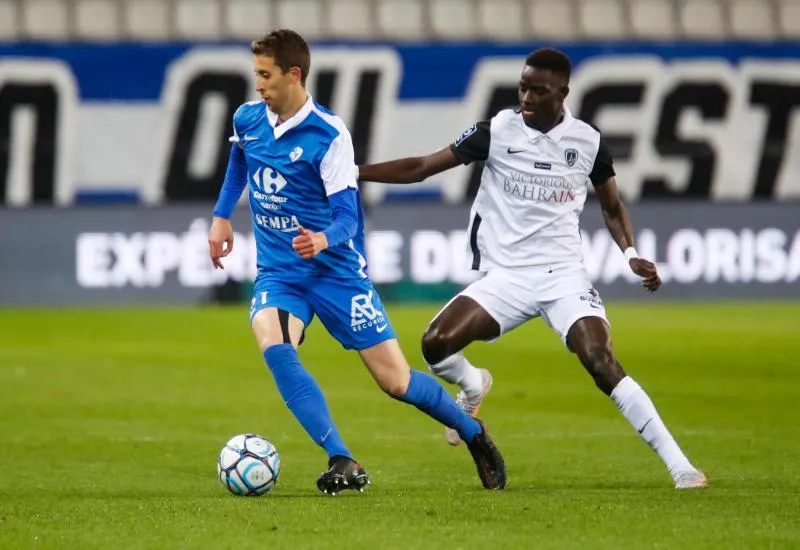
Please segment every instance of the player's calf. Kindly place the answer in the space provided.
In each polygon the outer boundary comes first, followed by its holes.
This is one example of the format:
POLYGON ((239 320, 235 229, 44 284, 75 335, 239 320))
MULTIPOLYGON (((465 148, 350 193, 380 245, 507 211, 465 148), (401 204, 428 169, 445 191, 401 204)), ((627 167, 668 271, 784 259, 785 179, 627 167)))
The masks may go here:
POLYGON ((407 392, 410 381, 410 371, 399 370, 394 372, 385 371, 381 373, 373 373, 376 382, 380 388, 385 394, 394 399, 401 399, 407 392))
POLYGON ((646 443, 654 450, 663 461, 674 481, 676 488, 697 488, 707 486, 707 481, 704 474, 692 465, 667 428, 648 395, 632 378, 626 376, 614 389, 611 394, 611 398, 623 415, 646 443))
POLYGON ((615 358, 610 348, 604 346, 590 349, 583 353, 578 352, 581 363, 593 379, 596 385, 604 394, 609 395, 622 379, 626 376, 624 371, 615 358))

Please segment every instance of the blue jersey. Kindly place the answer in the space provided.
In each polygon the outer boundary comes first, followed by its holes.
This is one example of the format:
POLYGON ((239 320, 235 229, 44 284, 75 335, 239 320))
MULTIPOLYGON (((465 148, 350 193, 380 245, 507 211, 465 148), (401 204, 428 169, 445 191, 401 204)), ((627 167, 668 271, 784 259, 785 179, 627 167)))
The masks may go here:
POLYGON ((276 116, 260 101, 242 104, 233 117, 234 134, 231 139, 243 152, 249 186, 249 199, 257 248, 257 264, 260 275, 289 273, 304 278, 332 277, 339 279, 366 278, 363 210, 358 200, 358 228, 354 237, 345 243, 330 247, 310 260, 303 260, 292 248, 292 239, 298 235, 298 226, 317 232, 330 226, 333 219, 329 196, 349 188, 358 190, 351 135, 341 119, 309 99, 296 115, 278 125, 276 116))

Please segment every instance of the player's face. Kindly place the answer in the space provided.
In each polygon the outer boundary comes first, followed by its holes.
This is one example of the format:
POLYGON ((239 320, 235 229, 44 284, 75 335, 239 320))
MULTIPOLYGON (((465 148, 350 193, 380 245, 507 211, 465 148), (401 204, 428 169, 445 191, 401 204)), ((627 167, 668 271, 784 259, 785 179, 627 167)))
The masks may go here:
POLYGON ((526 66, 523 70, 518 89, 519 102, 523 119, 528 126, 545 131, 555 126, 563 108, 563 102, 568 92, 568 87, 566 81, 562 76, 555 74, 550 70, 526 66))
POLYGON ((274 57, 266 55, 255 55, 254 68, 256 79, 256 90, 272 111, 280 116, 289 106, 294 86, 299 85, 299 69, 293 68, 284 73, 275 63, 274 57))

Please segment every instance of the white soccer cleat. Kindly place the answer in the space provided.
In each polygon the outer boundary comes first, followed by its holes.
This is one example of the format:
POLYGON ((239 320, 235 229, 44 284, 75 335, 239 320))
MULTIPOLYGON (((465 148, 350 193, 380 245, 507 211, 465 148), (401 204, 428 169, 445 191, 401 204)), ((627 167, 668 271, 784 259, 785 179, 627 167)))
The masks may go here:
POLYGON ((691 471, 680 472, 674 476, 675 486, 676 489, 691 489, 704 488, 708 486, 708 482, 704 473, 698 470, 689 470, 691 471))
MULTIPOLYGON (((487 369, 479 369, 482 377, 482 390, 480 395, 476 398, 472 399, 468 399, 463 389, 456 395, 456 404, 466 413, 472 417, 476 417, 483 401, 491 389, 493 381, 492 376, 487 369)), ((459 445, 462 441, 457 431, 451 428, 445 427, 445 436, 447 443, 454 446, 459 445)))

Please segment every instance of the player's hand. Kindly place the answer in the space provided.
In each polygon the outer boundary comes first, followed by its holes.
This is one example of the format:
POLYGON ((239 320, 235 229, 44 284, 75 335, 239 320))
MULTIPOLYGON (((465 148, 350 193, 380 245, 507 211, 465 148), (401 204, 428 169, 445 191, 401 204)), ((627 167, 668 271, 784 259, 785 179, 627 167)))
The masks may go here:
POLYGON ((310 259, 329 247, 326 235, 322 232, 314 232, 301 227, 298 228, 300 234, 294 238, 292 244, 293 249, 304 259, 310 259))
POLYGON ((220 259, 226 256, 232 251, 233 247, 234 234, 231 222, 225 218, 213 217, 208 239, 210 256, 215 269, 225 269, 220 259))
POLYGON ((648 292, 654 292, 660 287, 662 282, 658 273, 656 265, 652 262, 641 258, 632 258, 629 262, 631 270, 637 275, 643 278, 642 285, 648 292))

